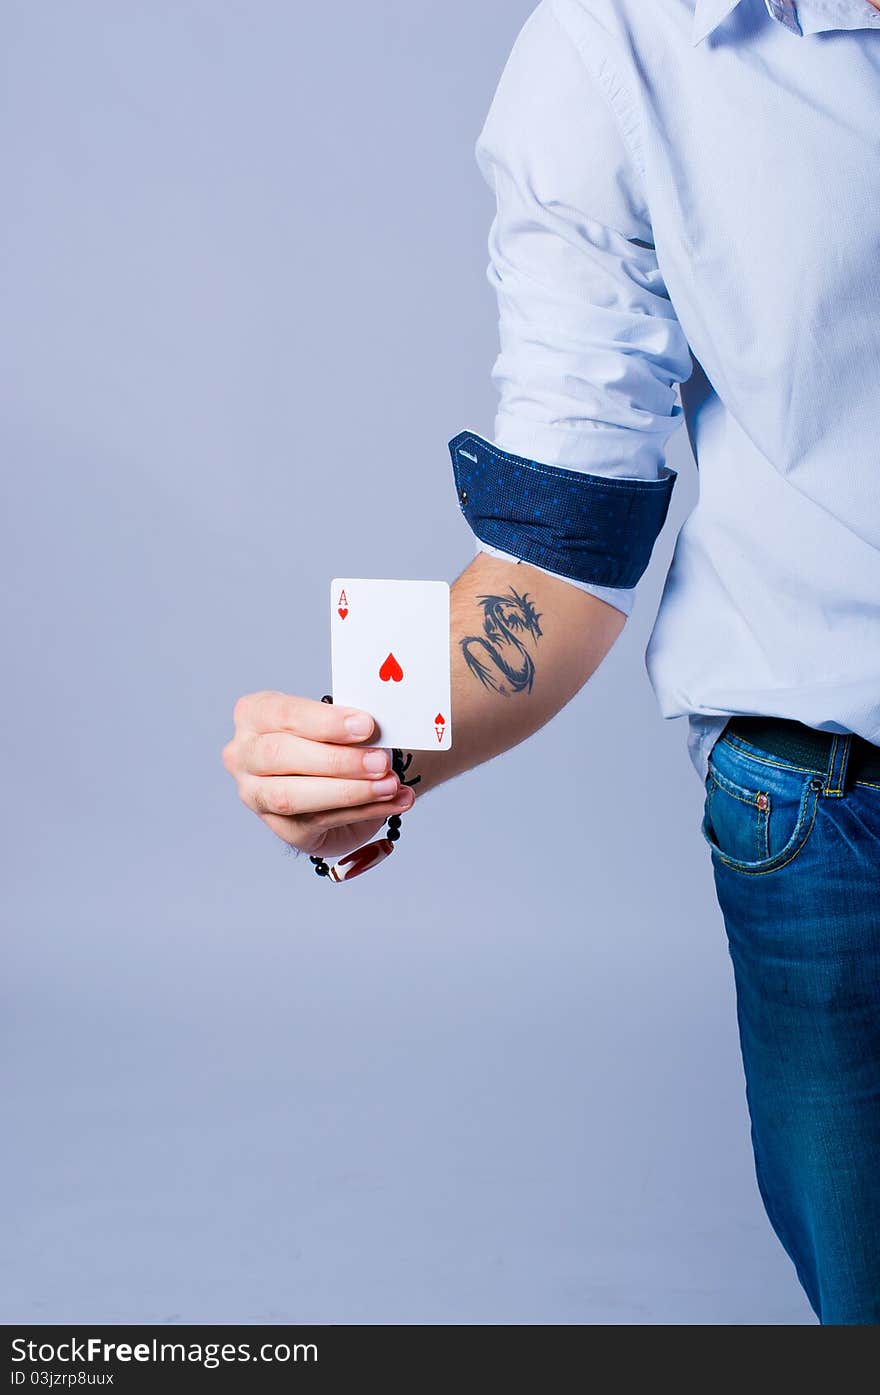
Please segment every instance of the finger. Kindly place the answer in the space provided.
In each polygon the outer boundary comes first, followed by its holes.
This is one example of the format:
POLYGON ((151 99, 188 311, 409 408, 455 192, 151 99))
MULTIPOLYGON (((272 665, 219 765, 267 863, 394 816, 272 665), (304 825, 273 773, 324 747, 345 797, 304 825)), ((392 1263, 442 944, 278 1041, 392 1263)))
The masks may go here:
POLYGON ((354 747, 310 740, 284 731, 275 730, 265 733, 255 733, 244 745, 241 759, 244 772, 260 777, 285 775, 322 776, 337 779, 359 779, 380 777, 390 770, 390 760, 387 751, 374 747, 354 747))
POLYGON ((342 825, 353 824, 378 819, 384 819, 394 812, 404 813, 412 807, 416 796, 408 790, 401 790, 393 797, 380 800, 375 800, 363 806, 320 811, 303 816, 300 821, 301 826, 310 831, 331 829, 342 825))
POLYGON ((294 776, 246 778, 239 784, 242 800, 257 812, 293 817, 340 807, 354 807, 395 793, 400 785, 397 775, 393 773, 378 780, 341 780, 294 776))
POLYGON ((314 741, 349 743, 366 740, 373 731, 375 724, 372 715, 359 709, 340 706, 301 696, 269 691, 255 694, 241 700, 242 706, 235 705, 241 724, 256 732, 286 731, 314 741))
POLYGON ((331 830, 338 827, 382 820, 394 812, 404 813, 412 807, 414 796, 408 794, 391 800, 373 802, 353 809, 349 808, 326 810, 299 817, 285 817, 272 814, 259 814, 260 819, 286 842, 295 845, 303 840, 304 835, 331 830))

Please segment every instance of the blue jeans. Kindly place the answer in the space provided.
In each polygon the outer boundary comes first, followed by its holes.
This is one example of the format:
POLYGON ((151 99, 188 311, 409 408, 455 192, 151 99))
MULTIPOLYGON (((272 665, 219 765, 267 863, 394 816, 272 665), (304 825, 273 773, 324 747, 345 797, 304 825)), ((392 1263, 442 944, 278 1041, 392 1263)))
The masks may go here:
POLYGON ((880 784, 846 779, 849 737, 836 740, 824 776, 763 751, 725 731, 711 750, 701 831, 710 845, 717 897, 723 915, 735 977, 738 1020, 758 1186, 772 1226, 793 1263, 813 1309, 822 1324, 872 1324, 880 1322, 880 784))

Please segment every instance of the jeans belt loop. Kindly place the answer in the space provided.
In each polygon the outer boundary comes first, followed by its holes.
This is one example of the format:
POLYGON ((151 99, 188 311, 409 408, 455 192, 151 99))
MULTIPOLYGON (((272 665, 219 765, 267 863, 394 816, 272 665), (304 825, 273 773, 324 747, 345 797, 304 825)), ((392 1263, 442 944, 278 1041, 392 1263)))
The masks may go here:
POLYGON ((822 791, 823 795, 839 797, 844 795, 848 761, 853 738, 851 733, 841 734, 833 734, 825 780, 822 791))

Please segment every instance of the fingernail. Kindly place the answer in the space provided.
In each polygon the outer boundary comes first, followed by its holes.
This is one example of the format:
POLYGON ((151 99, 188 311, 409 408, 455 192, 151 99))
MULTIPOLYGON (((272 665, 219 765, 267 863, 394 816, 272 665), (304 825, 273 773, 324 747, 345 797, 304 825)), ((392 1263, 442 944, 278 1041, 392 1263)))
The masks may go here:
POLYGON ((372 721, 368 715, 362 713, 350 715, 344 718, 344 725, 348 733, 354 736, 363 737, 369 735, 373 727, 372 721))
POLYGON ((377 797, 382 797, 394 793, 398 786, 398 780, 396 775, 391 775, 384 779, 372 782, 372 793, 377 797))
POLYGON ((400 792, 399 804, 401 808, 409 808, 415 803, 415 794, 413 790, 405 787, 400 792))
POLYGON ((363 764, 364 768, 368 773, 375 774, 381 774, 386 771, 388 764, 388 759, 386 753, 382 751, 369 751, 363 757, 363 764))

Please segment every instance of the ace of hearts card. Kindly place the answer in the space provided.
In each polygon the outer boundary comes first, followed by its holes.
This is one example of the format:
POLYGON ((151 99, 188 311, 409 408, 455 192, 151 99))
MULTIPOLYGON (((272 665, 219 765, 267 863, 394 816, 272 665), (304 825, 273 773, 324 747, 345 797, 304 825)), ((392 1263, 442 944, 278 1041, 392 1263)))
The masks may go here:
POLYGON ((363 578, 334 578, 331 582, 331 655, 333 703, 367 710, 377 721, 369 745, 424 750, 449 750, 452 744, 450 638, 450 591, 449 582, 363 578))

